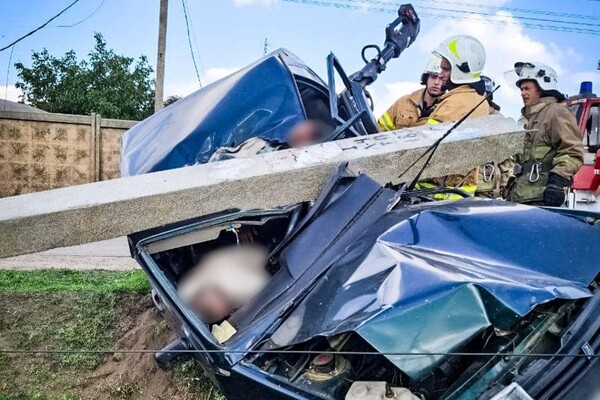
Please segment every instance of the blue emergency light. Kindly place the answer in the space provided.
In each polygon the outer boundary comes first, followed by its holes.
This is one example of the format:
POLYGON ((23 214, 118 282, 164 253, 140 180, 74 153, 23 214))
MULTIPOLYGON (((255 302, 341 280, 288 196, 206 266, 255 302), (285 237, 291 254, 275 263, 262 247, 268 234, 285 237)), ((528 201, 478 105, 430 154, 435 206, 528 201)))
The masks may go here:
POLYGON ((592 82, 590 81, 582 81, 580 87, 580 94, 585 94, 592 93, 592 82))

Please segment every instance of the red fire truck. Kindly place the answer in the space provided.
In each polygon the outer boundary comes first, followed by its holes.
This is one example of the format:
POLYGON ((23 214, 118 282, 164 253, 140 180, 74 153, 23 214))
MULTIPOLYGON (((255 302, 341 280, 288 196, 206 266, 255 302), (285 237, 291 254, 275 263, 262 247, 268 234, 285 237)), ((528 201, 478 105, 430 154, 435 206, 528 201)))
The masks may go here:
POLYGON ((582 82, 579 95, 569 97, 566 104, 576 117, 584 145, 585 150, 584 159, 584 164, 579 171, 574 177, 573 190, 569 197, 568 204, 569 208, 592 210, 600 211, 600 97, 596 96, 592 91, 592 82, 582 82))

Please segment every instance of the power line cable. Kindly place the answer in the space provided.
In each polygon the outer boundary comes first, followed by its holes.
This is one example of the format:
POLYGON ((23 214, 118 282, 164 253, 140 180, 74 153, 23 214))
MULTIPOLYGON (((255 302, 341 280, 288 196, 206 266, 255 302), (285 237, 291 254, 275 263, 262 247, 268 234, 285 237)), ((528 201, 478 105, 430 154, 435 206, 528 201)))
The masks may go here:
POLYGON ((63 28, 68 28, 76 26, 88 20, 100 10, 104 4, 106 0, 102 0, 100 4, 93 12, 83 19, 73 24, 67 25, 59 25, 56 27, 63 28))
MULTIPOLYGON (((444 12, 451 12, 470 15, 472 17, 462 17, 467 20, 477 21, 481 22, 481 19, 485 19, 486 22, 494 22, 502 24, 514 25, 518 26, 523 25, 529 28, 579 33, 583 33, 600 34, 600 30, 590 30, 586 28, 580 28, 579 25, 600 26, 600 24, 593 24, 577 23, 566 21, 558 21, 562 23, 572 24, 569 26, 561 26, 554 24, 536 24, 524 22, 502 21, 497 19, 505 17, 493 14, 461 10, 454 10, 432 7, 422 7, 425 9, 444 12), (485 18, 478 18, 480 16, 485 18)), ((397 4, 394 2, 379 0, 341 0, 341 2, 355 3, 360 5, 360 9, 364 10, 366 5, 369 8, 371 4, 383 5, 393 7, 388 12, 396 13, 396 8, 397 4)), ((421 12, 419 14, 433 17, 434 18, 448 18, 453 19, 462 18, 456 15, 440 14, 421 12)), ((528 17, 519 17, 522 19, 527 19, 539 22, 554 22, 553 20, 528 17)), ((519 16, 510 16, 518 20, 519 16)))
POLYGON ((597 17, 589 15, 576 14, 543 10, 529 9, 518 8, 514 7, 496 6, 481 4, 470 3, 439 0, 414 0, 412 1, 439 4, 446 4, 452 6, 460 6, 464 7, 485 9, 503 11, 526 14, 553 16, 576 19, 579 20, 583 19, 594 20, 594 21, 598 19, 597 17))
MULTIPOLYGON (((189 20, 192 36, 193 38, 196 51, 196 55, 198 59, 198 62, 200 66, 200 70, 205 79, 206 79, 206 70, 202 61, 202 59, 200 56, 200 51, 195 33, 195 30, 193 20, 190 14, 189 19, 189 20)), ((186 5, 189 10, 189 5, 186 0, 186 5)))
MULTIPOLYGON (((584 26, 600 27, 600 24, 558 20, 553 19, 532 17, 511 15, 512 18, 522 20, 528 20, 538 22, 548 22, 554 24, 566 24, 573 25, 573 27, 584 26)), ((419 9, 443 12, 449 12, 461 14, 484 16, 494 18, 503 18, 503 16, 499 16, 495 14, 466 10, 456 10, 444 8, 427 6, 421 6, 419 9)), ((367 1, 363 0, 345 0, 354 3, 363 3, 395 6, 398 4, 390 1, 372 0, 367 1)))
POLYGON ((8 84, 9 76, 11 65, 12 57, 15 46, 14 44, 11 48, 7 69, 6 79, 5 88, 5 95, 3 109, 6 110, 7 103, 8 89, 8 84))
POLYGON ((188 42, 192 59, 195 71, 200 87, 202 88, 202 85, 195 57, 191 40, 190 30, 185 0, 182 0, 183 9, 184 13, 184 18, 185 18, 187 34, 188 42))
MULTIPOLYGON (((307 350, 239 350, 217 349, 195 349, 177 350, 168 350, 169 353, 180 354, 239 354, 243 355, 250 354, 278 354, 313 355, 326 354, 376 356, 405 356, 409 357, 454 356, 468 356, 518 358, 586 358, 590 359, 595 358, 600 358, 600 354, 568 353, 521 353, 475 352, 471 353, 467 352, 393 352, 359 351, 307 350)), ((120 349, 112 350, 108 349, 90 350, 80 349, 68 350, 0 349, 0 354, 117 354, 151 354, 162 352, 164 349, 120 349)))
MULTIPOLYGON (((523 22, 516 22, 495 20, 476 17, 463 17, 455 15, 448 15, 423 12, 419 12, 419 16, 428 16, 432 18, 441 19, 464 20, 490 24, 506 26, 506 25, 521 26, 528 28, 553 31, 574 33, 596 35, 600 35, 600 30, 593 30, 582 28, 563 26, 554 26, 547 24, 535 24, 523 22)), ((306 0, 283 0, 281 1, 312 5, 331 7, 342 9, 377 12, 391 14, 396 14, 398 10, 384 7, 371 7, 366 4, 356 5, 345 3, 338 3, 330 1, 306 0)))
POLYGON ((73 6, 81 0, 75 0, 68 6, 62 10, 43 24, 37 28, 31 31, 17 39, 13 42, 6 46, 2 48, 0 48, 0 52, 1 52, 7 49, 28 37, 32 35, 38 31, 42 29, 55 19, 57 18, 73 6))

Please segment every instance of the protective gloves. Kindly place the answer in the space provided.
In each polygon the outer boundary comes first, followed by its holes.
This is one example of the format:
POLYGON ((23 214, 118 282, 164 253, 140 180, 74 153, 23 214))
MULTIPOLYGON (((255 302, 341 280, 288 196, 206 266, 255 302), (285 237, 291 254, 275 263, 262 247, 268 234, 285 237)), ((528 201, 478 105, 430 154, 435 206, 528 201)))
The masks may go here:
POLYGON ((545 206, 560 207, 565 201, 565 188, 570 187, 570 180, 563 177, 557 174, 551 172, 549 175, 548 182, 547 186, 543 194, 543 202, 545 206))

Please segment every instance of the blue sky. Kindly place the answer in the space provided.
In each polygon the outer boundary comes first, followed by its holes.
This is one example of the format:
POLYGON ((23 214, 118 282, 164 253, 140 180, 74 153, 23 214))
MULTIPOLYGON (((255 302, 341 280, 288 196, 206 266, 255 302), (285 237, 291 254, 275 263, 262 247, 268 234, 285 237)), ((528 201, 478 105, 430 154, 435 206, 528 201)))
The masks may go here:
MULTIPOLYGON (((418 88, 418 79, 432 48, 450 34, 467 33, 478 37, 486 47, 488 58, 485 73, 504 86, 497 97, 505 114, 516 118, 521 102, 516 91, 507 87, 501 75, 516 61, 526 59, 544 62, 558 69, 560 89, 571 94, 577 93, 580 80, 589 79, 594 81, 596 92, 600 91, 600 77, 596 68, 600 53, 600 35, 558 32, 528 28, 523 22, 549 25, 547 21, 522 21, 505 8, 524 8, 546 12, 555 12, 586 15, 588 19, 578 20, 579 26, 600 31, 600 0, 546 0, 514 1, 502 0, 480 1, 471 0, 436 2, 429 0, 417 0, 412 3, 419 13, 440 15, 426 7, 450 8, 498 14, 506 24, 491 24, 475 16, 468 20, 435 18, 428 15, 422 15, 421 33, 414 45, 393 62, 371 90, 375 98, 378 113, 385 109, 397 97, 418 88), (473 8, 465 6, 466 2, 500 8, 473 8)), ((266 37, 270 51, 283 46, 295 53, 325 78, 325 58, 330 51, 335 52, 349 74, 361 67, 360 50, 366 43, 382 44, 384 27, 395 16, 370 10, 351 10, 274 0, 187 0, 198 46, 203 84, 212 81, 261 57, 266 37)), ((151 64, 155 65, 159 0, 105 0, 100 9, 90 18, 77 26, 64 29, 58 26, 73 24, 85 18, 101 4, 103 0, 80 0, 77 4, 47 27, 15 46, 11 63, 19 61, 29 65, 31 52, 47 48, 51 54, 61 55, 72 48, 82 58, 93 48, 93 32, 102 32, 110 47, 119 53, 131 56, 147 55, 151 64)), ((170 0, 166 62, 166 94, 186 95, 199 88, 195 75, 188 45, 181 1, 170 0)), ((3 10, 0 28, 0 48, 48 19, 73 0, 0 0, 3 10)), ((4 99, 6 82, 8 99, 18 99, 18 93, 13 87, 17 77, 14 67, 9 65, 10 49, 0 53, 0 94, 4 99)), ((563 17, 528 14, 530 18, 550 19, 563 17)), ((371 7, 380 8, 389 1, 371 1, 371 7)), ((354 0, 349 0, 348 4, 359 4, 354 0)))

